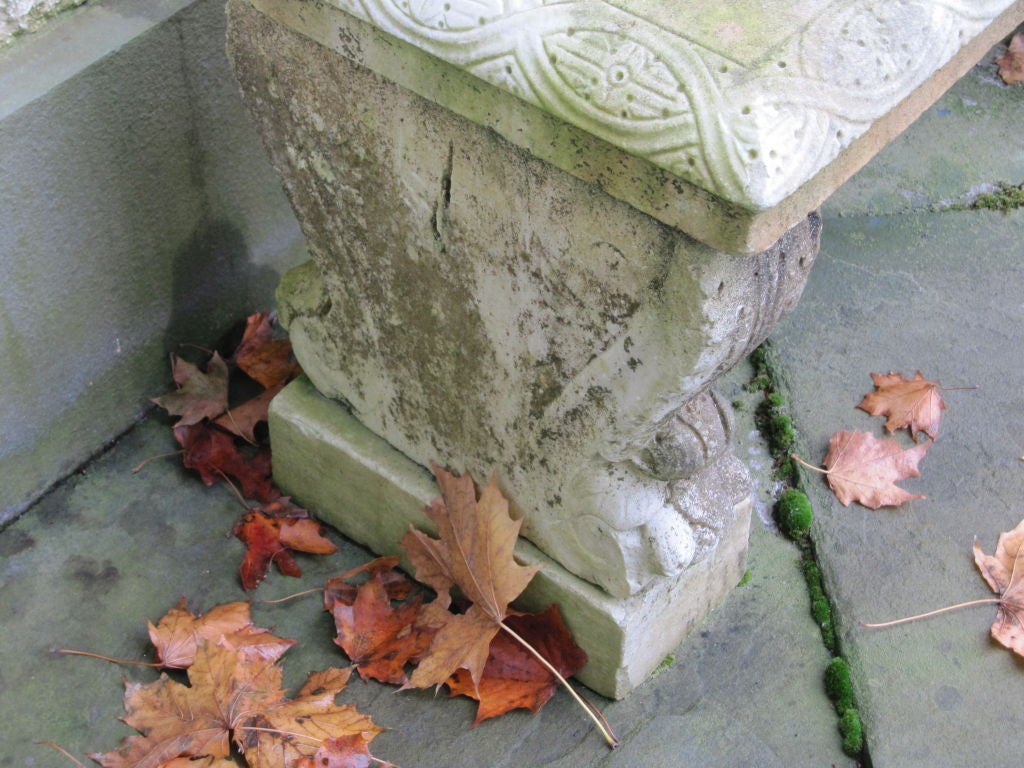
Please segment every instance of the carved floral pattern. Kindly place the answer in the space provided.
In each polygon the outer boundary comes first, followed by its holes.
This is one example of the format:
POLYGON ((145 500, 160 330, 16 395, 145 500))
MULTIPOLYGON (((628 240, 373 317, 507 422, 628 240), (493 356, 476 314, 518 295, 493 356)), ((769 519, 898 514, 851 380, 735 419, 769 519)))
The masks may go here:
POLYGON ((602 0, 327 0, 334 5, 585 130, 733 202, 752 209, 770 208, 802 185, 943 64, 1013 2, 1004 0, 836 0, 812 23, 768 53, 756 66, 747 67, 602 0))

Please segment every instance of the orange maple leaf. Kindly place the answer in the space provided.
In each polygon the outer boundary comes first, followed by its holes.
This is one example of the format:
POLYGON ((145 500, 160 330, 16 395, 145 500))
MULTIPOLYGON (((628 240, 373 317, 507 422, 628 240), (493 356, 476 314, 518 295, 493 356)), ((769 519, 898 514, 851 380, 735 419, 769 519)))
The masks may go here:
POLYGON ((919 476, 917 465, 931 445, 931 441, 905 450, 893 439, 880 440, 865 432, 840 430, 829 439, 829 450, 824 460, 828 484, 844 507, 855 501, 874 510, 884 506, 897 506, 911 499, 926 498, 919 494, 913 494, 895 485, 898 480, 919 476))
POLYGON ((524 567, 515 562, 514 549, 521 523, 509 517, 507 500, 502 496, 493 475, 478 499, 472 478, 466 475, 459 478, 434 465, 433 470, 444 499, 437 499, 424 511, 438 528, 440 539, 433 539, 411 528, 400 541, 416 569, 416 578, 438 592, 436 600, 423 608, 421 623, 437 631, 429 648, 404 688, 438 686, 446 682, 457 669, 464 668, 469 672, 474 688, 479 684, 487 659, 490 644, 508 613, 508 606, 526 587, 539 567, 524 567), (452 587, 457 587, 472 604, 464 614, 454 614, 449 611, 452 587))
POLYGON ((191 765, 178 758, 197 758, 195 765, 221 766, 229 756, 232 739, 253 768, 277 768, 302 764, 317 754, 322 744, 331 739, 358 736, 365 746, 382 730, 350 705, 334 705, 334 699, 346 685, 351 669, 331 669, 312 673, 294 698, 288 700, 282 689, 282 668, 273 660, 238 651, 222 643, 212 643, 202 639, 196 649, 194 662, 188 669, 189 686, 163 675, 151 684, 125 683, 125 722, 142 734, 125 738, 118 749, 89 756, 107 768, 156 768, 191 765))
POLYGON ((276 660, 296 641, 276 637, 267 630, 254 627, 251 617, 251 604, 241 601, 216 606, 203 616, 187 611, 184 596, 176 606, 168 611, 157 623, 147 622, 151 641, 155 647, 160 667, 186 669, 192 665, 198 645, 203 641, 215 642, 219 640, 236 649, 246 648, 248 652, 261 654, 264 658, 276 660))
POLYGON ((919 370, 913 379, 906 379, 903 375, 891 372, 887 374, 870 374, 877 390, 867 395, 857 407, 871 414, 889 416, 884 427, 891 433, 908 426, 916 443, 918 433, 923 432, 933 439, 937 437, 942 411, 947 408, 938 391, 939 383, 925 380, 919 370))
POLYGON ((206 418, 214 419, 228 410, 228 367, 219 354, 214 353, 207 365, 207 370, 204 374, 197 366, 179 357, 172 357, 172 377, 178 387, 177 391, 150 400, 170 413, 181 417, 174 427, 181 427, 195 424, 206 418))
MULTIPOLYGON (((525 708, 535 713, 555 694, 558 682, 554 674, 521 644, 504 632, 499 632, 492 641, 483 674, 478 686, 474 686, 465 670, 458 670, 446 683, 452 695, 466 695, 479 701, 474 726, 486 719, 501 715, 516 708, 525 708)), ((504 622, 545 657, 566 679, 580 670, 587 661, 587 654, 576 645, 570 632, 563 622, 557 606, 553 605, 541 613, 510 615, 504 622)))
POLYGON ((405 667, 410 662, 415 663, 430 645, 433 632, 417 623, 423 598, 418 595, 394 608, 385 575, 377 571, 372 578, 359 586, 351 603, 335 600, 331 609, 337 631, 336 643, 343 649, 363 679, 375 679, 382 682, 401 685, 407 682, 405 667))
POLYGON ((247 317, 247 326, 242 339, 233 356, 233 362, 250 377, 270 390, 282 385, 302 372, 296 360, 289 340, 274 338, 270 315, 259 312, 247 317))
POLYGON ((1000 533, 994 555, 986 555, 976 541, 973 546, 975 561, 984 579, 995 593, 1000 596, 996 617, 991 627, 991 634, 1000 644, 1024 657, 1024 519, 1012 531, 1000 533))
POLYGON ((295 577, 301 576, 302 571, 292 554, 292 550, 316 554, 331 554, 337 551, 337 546, 323 535, 323 527, 319 522, 309 517, 306 511, 290 505, 288 497, 283 497, 260 508, 249 510, 234 527, 232 533, 248 547, 240 569, 243 587, 247 590, 255 589, 266 576, 270 564, 274 563, 282 574, 295 577))

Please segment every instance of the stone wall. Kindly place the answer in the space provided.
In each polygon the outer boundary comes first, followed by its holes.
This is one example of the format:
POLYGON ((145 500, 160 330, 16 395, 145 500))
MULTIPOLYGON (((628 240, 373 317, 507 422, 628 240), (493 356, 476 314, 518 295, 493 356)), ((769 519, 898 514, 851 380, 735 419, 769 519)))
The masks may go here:
POLYGON ((0 0, 0 47, 10 43, 16 35, 39 28, 45 22, 61 12, 82 4, 87 0, 0 0))
POLYGON ((224 17, 222 0, 120 0, 95 3, 0 50, 0 323, 0 523, 15 516, 35 498, 136 421, 168 384, 167 355, 182 342, 213 344, 245 313, 270 306, 281 273, 306 258, 304 240, 241 104, 224 52, 224 17))

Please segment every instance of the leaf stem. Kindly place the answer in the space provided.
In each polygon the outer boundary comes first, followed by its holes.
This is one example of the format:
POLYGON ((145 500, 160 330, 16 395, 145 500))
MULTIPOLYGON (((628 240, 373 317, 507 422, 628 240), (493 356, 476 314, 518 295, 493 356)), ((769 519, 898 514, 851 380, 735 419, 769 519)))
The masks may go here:
POLYGON ((35 744, 49 746, 61 753, 80 768, 86 768, 85 765, 66 750, 54 742, 49 740, 39 740, 32 742, 35 744))
POLYGON ((157 455, 147 458, 131 469, 132 474, 137 473, 143 469, 150 462, 155 460, 183 454, 185 450, 180 450, 172 452, 157 455))
POLYGON ((812 465, 807 462, 794 453, 790 453, 790 457, 797 461, 801 465, 809 469, 822 474, 829 474, 829 470, 826 470, 812 465))
POLYGON ((610 748, 615 749, 620 743, 598 708, 580 695, 575 690, 559 671, 538 651, 528 642, 509 627, 502 621, 499 626, 539 660, 541 664, 553 674, 568 691, 580 706, 584 709, 595 724, 610 748))
POLYGON ((954 610, 966 607, 983 604, 1001 603, 1003 598, 985 598, 976 600, 960 603, 913 616, 903 618, 881 623, 870 623, 860 622, 861 626, 869 628, 875 628, 888 627, 929 617, 954 610))
POLYGON ((261 604, 276 604, 281 603, 300 597, 315 593, 324 591, 323 587, 315 587, 276 599, 264 600, 257 601, 261 604))
POLYGON ((91 652, 69 649, 54 649, 53 653, 84 656, 101 660, 121 665, 126 665, 143 666, 153 668, 161 668, 162 664, 155 662, 148 662, 133 660, 120 659, 91 652))

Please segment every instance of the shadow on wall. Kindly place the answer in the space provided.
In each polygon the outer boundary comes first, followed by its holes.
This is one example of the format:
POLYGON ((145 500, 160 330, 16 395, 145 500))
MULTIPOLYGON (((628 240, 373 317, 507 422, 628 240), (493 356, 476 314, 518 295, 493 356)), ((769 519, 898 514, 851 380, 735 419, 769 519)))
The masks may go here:
POLYGON ((171 311, 165 334, 165 353, 179 353, 182 345, 221 346, 250 313, 270 309, 280 276, 276 270, 252 260, 250 250, 240 230, 229 221, 220 219, 202 222, 175 258, 172 267, 172 286, 171 311))

